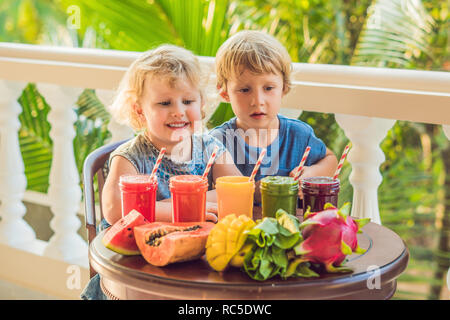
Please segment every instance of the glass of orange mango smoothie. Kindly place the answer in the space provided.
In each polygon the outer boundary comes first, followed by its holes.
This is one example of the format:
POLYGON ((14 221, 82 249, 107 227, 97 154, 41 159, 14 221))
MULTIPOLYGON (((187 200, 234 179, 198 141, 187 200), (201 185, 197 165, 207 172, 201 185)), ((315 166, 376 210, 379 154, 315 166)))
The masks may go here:
POLYGON ((243 215, 253 218, 253 206, 255 186, 254 181, 249 181, 249 177, 243 176, 224 176, 216 179, 216 186, 218 210, 218 218, 219 220, 230 214, 235 214, 236 216, 243 215))

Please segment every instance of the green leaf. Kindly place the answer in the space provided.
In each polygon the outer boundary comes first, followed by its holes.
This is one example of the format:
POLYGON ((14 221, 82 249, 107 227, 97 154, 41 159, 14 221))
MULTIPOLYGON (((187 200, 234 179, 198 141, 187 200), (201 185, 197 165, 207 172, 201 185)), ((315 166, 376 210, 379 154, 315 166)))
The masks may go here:
POLYGON ((229 28, 227 16, 229 9, 229 1, 179 0, 165 0, 143 1, 139 0, 119 1, 110 1, 106 2, 85 0, 62 0, 64 12, 68 6, 73 5, 80 7, 84 21, 89 21, 96 31, 108 44, 110 48, 122 50, 143 51, 164 43, 169 43, 185 47, 198 55, 209 56, 214 56, 221 43, 228 37, 229 28))
POLYGON ((306 210, 303 216, 304 220, 308 219, 310 215, 312 215, 314 212, 311 211, 311 206, 308 205, 306 210))
POLYGON ((287 267, 288 261, 286 253, 286 251, 281 248, 276 246, 272 246, 271 248, 272 258, 274 263, 280 267, 284 269, 287 267))
POLYGON ((231 107, 231 104, 221 102, 214 112, 210 118, 207 123, 207 129, 211 129, 220 125, 234 117, 235 117, 235 115, 231 107))
POLYGON ((278 235, 275 239, 274 244, 280 248, 285 249, 289 249, 295 246, 301 239, 300 233, 296 233, 289 236, 285 236, 281 234, 278 235))
POLYGON ((429 46, 431 42, 430 35, 434 24, 432 19, 423 7, 421 1, 405 0, 378 0, 373 3, 368 10, 368 18, 359 38, 351 64, 369 66, 386 66, 407 67, 412 61, 409 57, 418 51, 431 56, 429 46))
POLYGON ((294 275, 298 277, 303 277, 308 278, 313 277, 317 277, 321 276, 309 268, 309 263, 302 263, 298 265, 296 269, 296 272, 294 272, 294 275))
POLYGON ((299 277, 319 277, 319 275, 310 269, 309 266, 310 265, 308 262, 301 258, 297 258, 289 262, 289 265, 284 273, 280 273, 283 278, 287 278, 292 276, 299 277))
POLYGON ((332 204, 327 202, 324 206, 324 210, 331 209, 336 209, 336 207, 332 204))
POLYGON ((284 232, 280 232, 284 235, 288 236, 291 234, 298 233, 300 232, 299 227, 299 222, 298 218, 293 215, 289 214, 285 211, 283 209, 279 209, 276 213, 276 220, 278 221, 279 225, 288 230, 290 234, 285 234, 284 232))
POLYGON ((265 234, 270 235, 275 235, 279 233, 278 224, 277 220, 274 218, 266 217, 258 224, 253 228, 255 229, 259 229, 263 231, 264 231, 265 234))
POLYGON ((341 243, 341 252, 345 255, 350 255, 352 254, 352 250, 350 246, 348 245, 342 240, 341 243))
POLYGON ((294 251, 296 255, 300 256, 308 253, 310 251, 306 249, 303 246, 304 242, 302 242, 298 244, 294 247, 294 251))
POLYGON ((319 221, 316 221, 309 219, 305 221, 304 221, 300 224, 299 228, 302 229, 308 226, 315 225, 321 225, 323 224, 319 221))
POLYGON ((269 277, 272 272, 274 266, 273 265, 268 259, 262 259, 260 265, 259 271, 259 275, 261 280, 265 280, 269 278, 269 277))
POLYGON ((21 127, 19 131, 19 142, 25 169, 25 173, 27 180, 27 189, 39 192, 46 193, 49 185, 49 177, 52 160, 52 150, 53 146, 49 135, 50 131, 50 125, 47 120, 47 116, 50 110, 50 106, 45 101, 39 93, 34 84, 28 84, 25 88, 18 100, 22 107, 22 113, 18 116, 21 123, 21 127))
POLYGON ((247 273, 251 273, 251 271, 253 271, 257 270, 258 266, 259 266, 264 249, 259 247, 255 250, 253 255, 246 256, 244 260, 244 267, 247 272, 247 273))
POLYGON ((340 209, 339 207, 339 212, 340 212, 346 216, 349 216, 351 207, 351 203, 350 202, 346 202, 340 209))
POLYGON ((358 231, 361 231, 361 228, 365 226, 366 224, 370 222, 370 218, 363 218, 359 219, 353 219, 358 226, 358 231))
POLYGON ((332 273, 348 273, 353 271, 352 269, 348 267, 342 266, 335 267, 332 263, 327 263, 329 264, 325 264, 325 269, 326 267, 327 272, 332 273))

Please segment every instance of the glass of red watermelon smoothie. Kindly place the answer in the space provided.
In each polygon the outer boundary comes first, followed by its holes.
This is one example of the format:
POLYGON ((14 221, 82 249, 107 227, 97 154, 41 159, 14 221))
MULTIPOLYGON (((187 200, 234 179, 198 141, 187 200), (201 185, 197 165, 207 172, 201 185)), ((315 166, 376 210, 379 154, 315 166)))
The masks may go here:
POLYGON ((136 174, 132 175, 121 175, 119 181, 119 186, 121 191, 122 213, 122 218, 134 209, 140 213, 150 222, 155 222, 155 214, 156 192, 158 184, 156 177, 151 178, 151 175, 143 174, 136 174))
POLYGON ((206 207, 206 193, 208 189, 208 180, 198 175, 180 175, 169 178, 169 186, 172 197, 172 222, 202 222, 206 221, 205 215, 206 207))

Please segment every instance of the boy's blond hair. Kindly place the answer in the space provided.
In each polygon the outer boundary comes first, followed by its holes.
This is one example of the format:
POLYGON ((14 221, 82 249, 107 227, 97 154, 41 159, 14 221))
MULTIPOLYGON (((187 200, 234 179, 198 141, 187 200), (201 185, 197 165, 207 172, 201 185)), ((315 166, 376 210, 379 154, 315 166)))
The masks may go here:
POLYGON ((279 72, 283 78, 283 90, 286 94, 290 89, 291 84, 290 77, 292 66, 291 58, 285 47, 277 40, 273 37, 263 32, 246 30, 238 32, 223 43, 216 54, 216 63, 217 87, 222 90, 227 90, 227 81, 238 76, 246 69, 255 74, 270 73, 274 73, 279 72))
POLYGON ((126 72, 120 83, 114 100, 109 109, 116 122, 131 126, 135 131, 139 131, 145 128, 145 123, 140 122, 135 106, 143 95, 145 78, 149 75, 153 77, 161 77, 161 81, 167 81, 170 86, 173 86, 178 80, 182 79, 188 81, 199 90, 202 101, 202 116, 204 116, 204 94, 202 90, 204 78, 203 80, 200 64, 196 56, 190 51, 186 49, 172 45, 161 45, 155 49, 146 51, 133 62, 126 72))

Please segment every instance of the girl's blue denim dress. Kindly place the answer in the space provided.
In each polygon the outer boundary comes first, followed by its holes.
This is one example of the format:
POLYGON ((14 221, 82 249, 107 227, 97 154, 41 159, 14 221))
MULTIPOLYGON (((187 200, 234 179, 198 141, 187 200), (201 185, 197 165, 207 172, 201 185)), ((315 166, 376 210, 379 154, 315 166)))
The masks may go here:
MULTIPOLYGON (((108 300, 107 296, 105 295, 101 289, 100 284, 100 276, 98 273, 93 277, 91 278, 86 286, 80 295, 81 299, 86 300, 108 300)), ((110 226, 106 221, 107 220, 103 219, 102 220, 97 228, 97 233, 98 233, 107 228, 110 226)))

